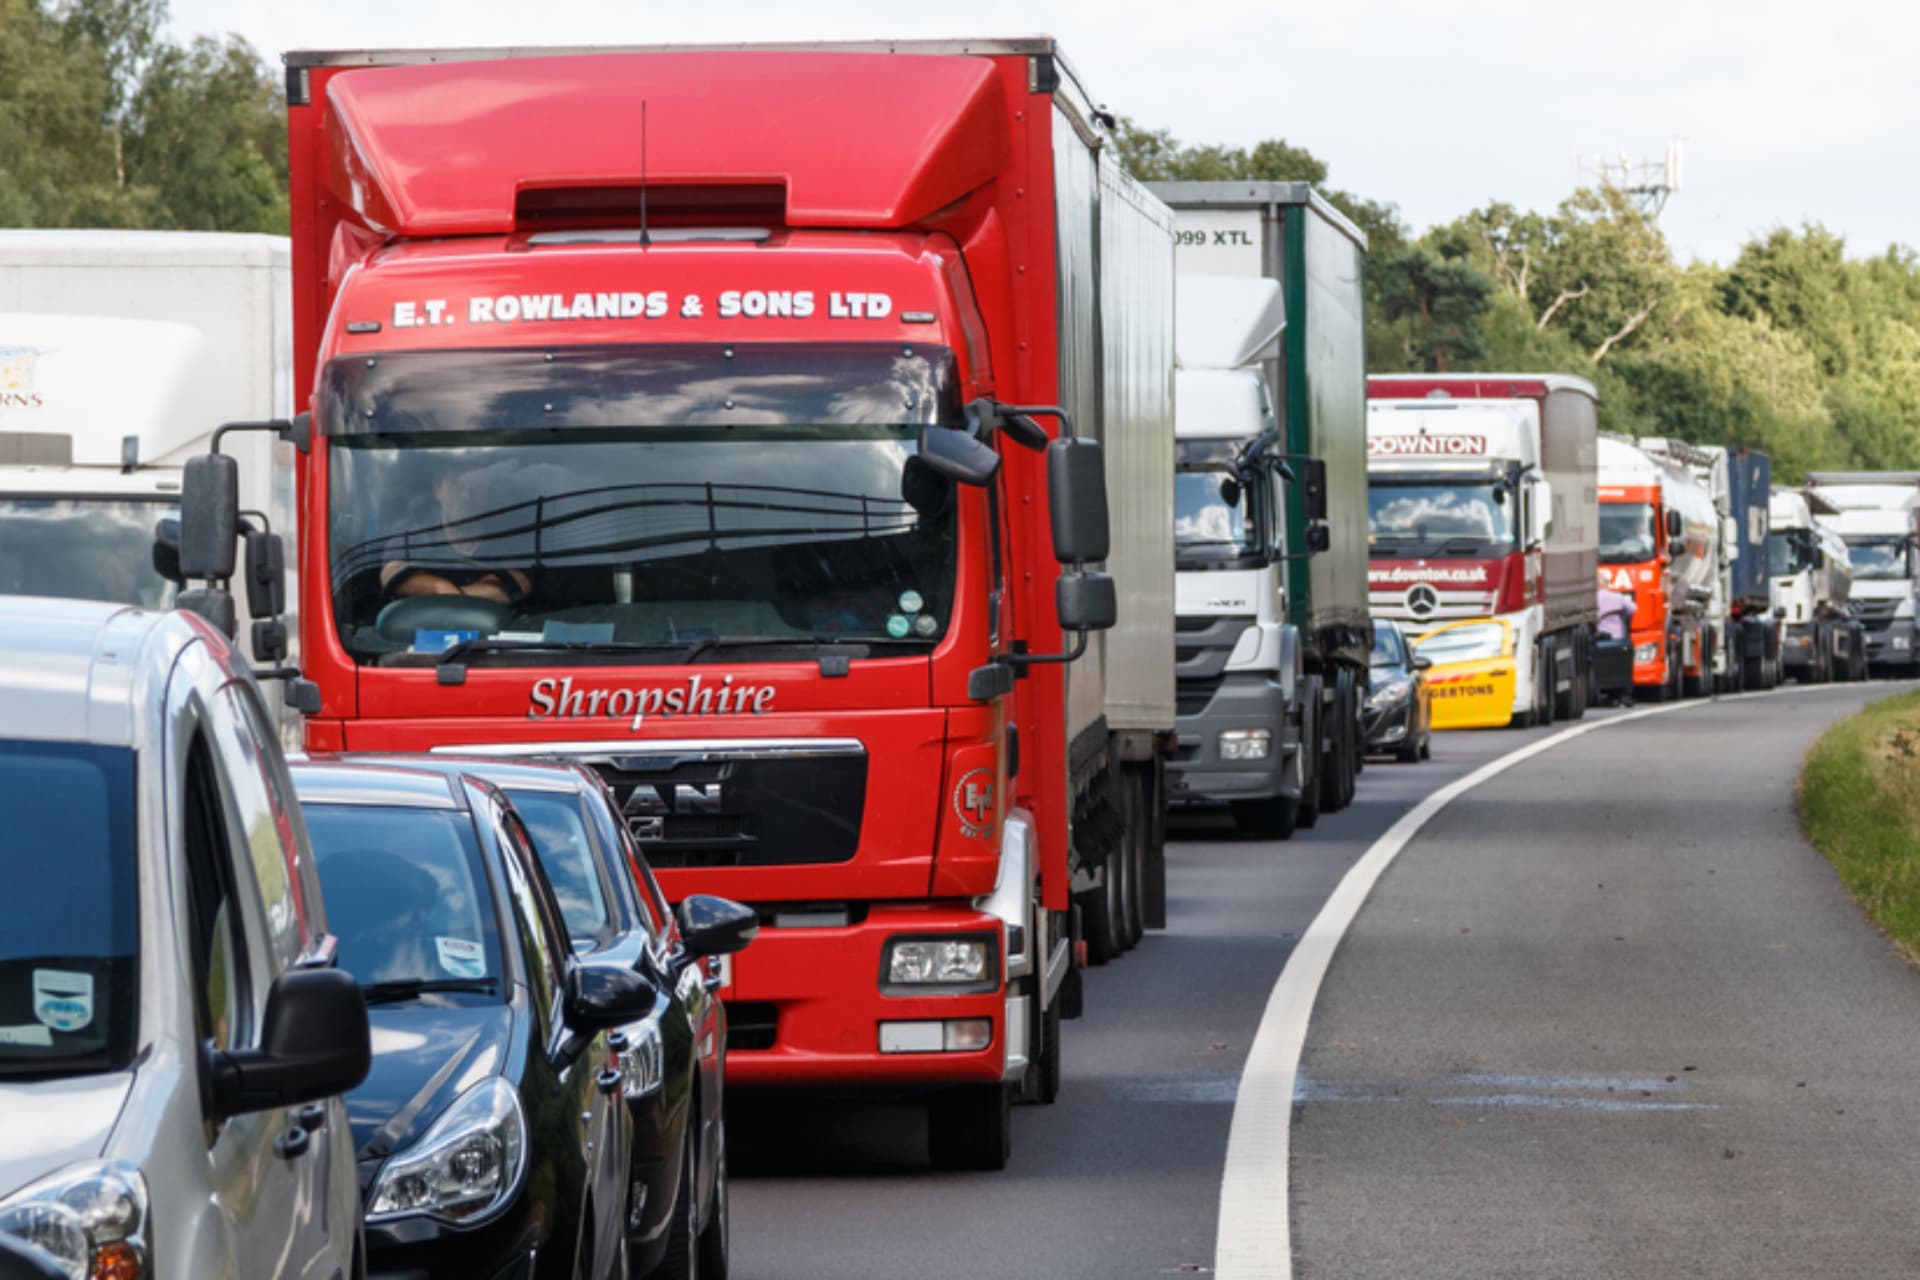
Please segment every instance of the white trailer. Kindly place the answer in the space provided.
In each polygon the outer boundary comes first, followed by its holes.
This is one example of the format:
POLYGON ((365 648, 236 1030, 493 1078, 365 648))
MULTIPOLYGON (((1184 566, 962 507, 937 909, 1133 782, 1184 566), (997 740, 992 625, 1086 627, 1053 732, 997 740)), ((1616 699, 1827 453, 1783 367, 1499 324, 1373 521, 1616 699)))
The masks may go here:
MULTIPOLYGON (((0 595, 37 595, 125 602, 162 610, 172 603, 176 586, 154 566, 154 526, 177 505, 182 462, 208 448, 211 430, 222 422, 287 417, 291 409, 289 250, 285 237, 221 233, 69 230, 0 230, 0 595)), ((294 484, 290 446, 254 432, 234 437, 226 448, 241 461, 240 504, 293 544, 294 484)))

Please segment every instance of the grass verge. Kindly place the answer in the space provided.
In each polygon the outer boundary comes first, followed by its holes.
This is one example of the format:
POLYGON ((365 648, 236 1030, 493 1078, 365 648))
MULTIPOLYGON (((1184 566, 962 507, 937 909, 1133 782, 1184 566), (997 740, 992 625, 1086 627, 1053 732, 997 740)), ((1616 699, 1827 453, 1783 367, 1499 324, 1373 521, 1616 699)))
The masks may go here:
POLYGON ((1802 818, 1811 842, 1828 858, 1855 899, 1912 961, 1920 962, 1920 692, 1877 702, 1829 729, 1808 753, 1799 781, 1798 796, 1802 818))

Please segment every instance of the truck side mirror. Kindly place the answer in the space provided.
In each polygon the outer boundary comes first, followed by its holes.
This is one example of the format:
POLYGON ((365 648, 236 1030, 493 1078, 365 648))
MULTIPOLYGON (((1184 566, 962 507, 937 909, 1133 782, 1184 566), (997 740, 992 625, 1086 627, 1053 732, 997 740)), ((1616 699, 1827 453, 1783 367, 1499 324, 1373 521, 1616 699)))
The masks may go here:
POLYGON ((1669 539, 1679 539, 1683 537, 1685 532, 1683 515, 1676 509, 1668 509, 1665 513, 1666 531, 1669 539))
POLYGON ((1329 551, 1331 544, 1330 529, 1324 524, 1313 524, 1306 531, 1306 545, 1309 555, 1329 551))
POLYGON ((992 480, 1000 465, 1000 457, 992 447, 967 432, 945 427, 928 427, 921 431, 915 456, 932 471, 956 483, 977 487, 985 486, 992 480))
POLYGON ((177 585, 184 585, 185 576, 180 569, 180 521, 174 517, 166 517, 156 523, 150 561, 156 573, 177 585))
POLYGON ((1811 550, 1810 564, 1813 569, 1822 569, 1826 567, 1827 560, 1825 550, 1817 545, 1811 550))
POLYGON ((1328 517, 1327 467, 1323 459, 1309 457, 1303 460, 1301 468, 1306 518, 1309 523, 1324 522, 1328 517))
POLYGON ((285 591, 286 579, 284 543, 280 535, 265 530, 249 530, 245 536, 245 564, 250 618, 255 620, 274 618, 285 612, 285 591))
POLYGON ((1079 437, 1054 440, 1047 448, 1051 534, 1055 558, 1064 564, 1106 560, 1111 546, 1102 448, 1097 441, 1079 437))
POLYGON ((239 515, 238 461, 224 454, 206 453, 190 457, 183 466, 178 561, 183 577, 224 581, 234 576, 239 515))
POLYGON ((1110 629, 1117 623, 1117 593, 1114 581, 1110 575, 1095 571, 1077 571, 1062 574, 1056 583, 1056 607, 1060 624, 1064 630, 1077 631, 1110 629))

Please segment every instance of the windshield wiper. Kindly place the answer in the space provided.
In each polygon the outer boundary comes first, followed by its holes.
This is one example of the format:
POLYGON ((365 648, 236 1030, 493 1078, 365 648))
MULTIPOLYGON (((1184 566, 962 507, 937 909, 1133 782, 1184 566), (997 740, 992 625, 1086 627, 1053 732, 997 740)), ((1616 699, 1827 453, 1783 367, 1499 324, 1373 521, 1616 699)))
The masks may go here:
POLYGON ((720 648, 804 648, 850 646, 866 647, 889 646, 925 646, 935 643, 935 637, 852 636, 815 634, 775 635, 753 634, 717 634, 703 637, 689 645, 679 660, 684 663, 708 651, 720 648))
POLYGON ((414 999, 423 994, 445 992, 491 994, 499 990, 499 981, 496 977, 475 979, 409 979, 382 981, 364 985, 361 990, 366 1003, 370 1005, 398 1002, 414 999))
POLYGON ((437 665, 455 664, 473 655, 516 652, 583 652, 617 654, 635 654, 667 652, 688 647, 683 643, 648 643, 613 641, 565 640, 517 640, 482 637, 457 642, 442 652, 437 659, 437 665))

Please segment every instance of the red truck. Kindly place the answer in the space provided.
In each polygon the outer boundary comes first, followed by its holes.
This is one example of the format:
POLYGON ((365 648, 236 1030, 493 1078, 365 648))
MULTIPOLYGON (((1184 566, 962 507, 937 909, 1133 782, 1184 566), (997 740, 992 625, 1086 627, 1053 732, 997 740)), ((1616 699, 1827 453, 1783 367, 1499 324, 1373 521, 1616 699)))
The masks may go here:
MULTIPOLYGON (((999 1167, 1007 1157, 1011 1100, 1051 1100, 1060 1076, 1059 1017, 1078 1011, 1080 954, 1115 955, 1164 918, 1163 763, 1172 744, 1172 218, 1102 147, 1105 125, 1050 40, 836 48, 298 53, 288 56, 296 389, 300 492, 299 597, 302 661, 321 698, 306 727, 310 749, 565 755, 601 769, 671 899, 706 890, 756 904, 764 926, 753 953, 713 976, 728 1005, 731 1083, 927 1097, 931 1154, 945 1167, 999 1167)), ((217 448, 186 483, 182 546, 231 535, 217 448)))

